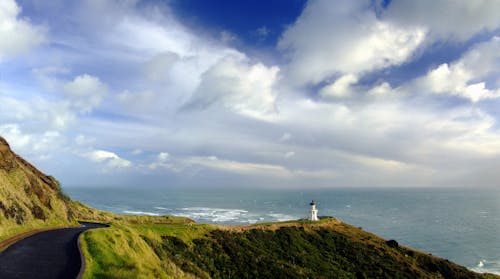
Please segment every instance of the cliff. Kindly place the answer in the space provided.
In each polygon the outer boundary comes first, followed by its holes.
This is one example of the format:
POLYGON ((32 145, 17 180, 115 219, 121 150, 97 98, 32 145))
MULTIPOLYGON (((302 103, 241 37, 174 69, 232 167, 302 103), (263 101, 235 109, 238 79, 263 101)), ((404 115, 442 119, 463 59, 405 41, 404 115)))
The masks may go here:
POLYGON ((59 183, 54 178, 43 173, 34 166, 13 152, 5 139, 0 136, 0 241, 16 234, 26 231, 48 227, 76 225, 76 221, 73 215, 72 203, 68 197, 61 191, 59 183))

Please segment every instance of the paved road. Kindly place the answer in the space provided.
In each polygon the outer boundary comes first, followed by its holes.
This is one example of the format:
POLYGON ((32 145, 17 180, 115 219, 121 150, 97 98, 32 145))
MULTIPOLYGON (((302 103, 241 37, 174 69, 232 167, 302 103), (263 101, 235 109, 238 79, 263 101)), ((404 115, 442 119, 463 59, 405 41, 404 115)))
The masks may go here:
POLYGON ((106 227, 106 225, 82 222, 82 228, 74 228, 60 229, 42 232, 29 237, 15 243, 0 254, 0 279, 18 278, 27 279, 34 278, 38 279, 49 278, 76 278, 79 272, 81 265, 81 261, 77 243, 78 236, 86 230, 95 228, 106 227))

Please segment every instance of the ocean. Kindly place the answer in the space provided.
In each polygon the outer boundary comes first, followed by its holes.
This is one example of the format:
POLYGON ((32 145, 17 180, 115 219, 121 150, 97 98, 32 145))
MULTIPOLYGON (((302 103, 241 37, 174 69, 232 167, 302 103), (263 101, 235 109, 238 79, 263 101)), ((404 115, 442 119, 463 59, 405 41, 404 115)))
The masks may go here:
POLYGON ((274 221, 283 221, 304 218, 307 214, 311 200, 316 201, 320 216, 332 216, 388 239, 395 239, 401 244, 448 259, 476 271, 500 274, 500 189, 404 189, 358 188, 310 189, 296 190, 284 189, 278 190, 226 188, 182 188, 148 187, 123 188, 111 187, 66 187, 65 190, 72 198, 99 209, 122 214, 167 215, 177 215, 191 218, 198 222, 235 225, 274 221))

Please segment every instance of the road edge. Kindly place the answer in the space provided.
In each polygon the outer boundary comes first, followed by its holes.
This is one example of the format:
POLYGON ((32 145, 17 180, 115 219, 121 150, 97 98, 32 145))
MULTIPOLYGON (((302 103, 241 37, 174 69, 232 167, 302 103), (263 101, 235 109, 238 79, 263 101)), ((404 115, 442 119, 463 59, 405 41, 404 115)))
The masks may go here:
POLYGON ((80 256, 81 263, 80 270, 76 278, 76 279, 80 279, 82 278, 85 271, 86 265, 85 257, 81 246, 81 238, 84 232, 83 232, 81 233, 80 233, 77 240, 77 244, 80 256))
MULTIPOLYGON (((81 263, 80 270, 76 278, 76 279, 80 279, 82 278, 86 268, 86 261, 81 244, 81 236, 89 230, 84 230, 86 231, 83 231, 78 235, 77 244, 78 249, 80 256, 81 263)), ((105 223, 101 223, 82 221, 78 221, 80 222, 84 222, 103 225, 105 226, 100 228, 107 228, 111 225, 105 223)), ((97 228, 92 228, 95 229, 99 229, 97 228)))

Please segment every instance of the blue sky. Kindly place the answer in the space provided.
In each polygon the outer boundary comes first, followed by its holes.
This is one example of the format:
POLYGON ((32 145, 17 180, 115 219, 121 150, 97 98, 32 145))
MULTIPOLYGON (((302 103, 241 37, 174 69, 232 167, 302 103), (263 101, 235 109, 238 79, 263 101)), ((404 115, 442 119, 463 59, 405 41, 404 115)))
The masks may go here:
POLYGON ((500 19, 497 14, 500 1, 326 1, 183 1, 179 0, 163 1, 42 1, 0 0, 0 134, 10 142, 14 150, 60 180, 67 187, 79 185, 210 187, 371 187, 498 187, 500 160, 499 100, 500 92, 500 19))
POLYGON ((177 0, 179 1, 171 1, 171 7, 177 18, 184 23, 196 29, 201 27, 206 30, 209 30, 216 34, 222 30, 236 35, 241 42, 242 46, 249 45, 252 47, 264 46, 273 48, 277 42, 282 33, 289 25, 293 24, 302 11, 306 3, 304 0, 296 0, 286 1, 280 0, 234 1, 226 0, 204 1, 187 0, 187 1, 177 0))

